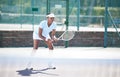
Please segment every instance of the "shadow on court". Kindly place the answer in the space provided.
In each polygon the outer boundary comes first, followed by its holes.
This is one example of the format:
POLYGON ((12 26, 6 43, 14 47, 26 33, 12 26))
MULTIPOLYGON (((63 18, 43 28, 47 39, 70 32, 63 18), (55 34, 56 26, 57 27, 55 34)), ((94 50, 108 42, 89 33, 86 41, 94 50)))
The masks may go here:
POLYGON ((33 74, 40 74, 38 73, 42 74, 54 76, 60 76, 58 74, 48 73, 44 71, 50 70, 54 70, 56 69, 47 68, 43 68, 45 69, 35 70, 28 69, 20 70, 15 71, 18 72, 19 75, 24 76, 31 76, 33 74))

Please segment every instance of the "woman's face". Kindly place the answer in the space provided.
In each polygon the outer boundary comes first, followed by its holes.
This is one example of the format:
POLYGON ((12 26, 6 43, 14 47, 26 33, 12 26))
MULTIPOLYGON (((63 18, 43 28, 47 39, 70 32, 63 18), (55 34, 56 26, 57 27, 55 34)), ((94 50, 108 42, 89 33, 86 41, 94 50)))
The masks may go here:
POLYGON ((48 17, 48 22, 51 23, 54 21, 54 17, 48 17))

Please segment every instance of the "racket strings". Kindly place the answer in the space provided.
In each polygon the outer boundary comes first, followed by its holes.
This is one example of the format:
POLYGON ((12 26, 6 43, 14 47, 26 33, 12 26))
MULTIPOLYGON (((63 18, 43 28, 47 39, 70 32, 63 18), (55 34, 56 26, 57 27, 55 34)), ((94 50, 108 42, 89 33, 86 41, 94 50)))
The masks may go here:
POLYGON ((66 31, 62 37, 62 39, 66 41, 70 40, 74 37, 75 33, 74 31, 66 31))

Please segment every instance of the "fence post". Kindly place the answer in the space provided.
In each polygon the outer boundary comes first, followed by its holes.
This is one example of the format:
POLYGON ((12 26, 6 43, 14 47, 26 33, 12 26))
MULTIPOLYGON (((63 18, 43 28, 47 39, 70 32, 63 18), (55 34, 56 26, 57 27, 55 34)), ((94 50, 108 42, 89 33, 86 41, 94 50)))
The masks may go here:
POLYGON ((50 13, 50 0, 47 0, 47 9, 46 10, 47 14, 50 13))
POLYGON ((77 29, 79 32, 80 20, 80 0, 77 0, 78 4, 77 5, 77 29))
POLYGON ((108 10, 107 12, 108 8, 108 0, 105 0, 105 24, 104 22, 105 27, 104 38, 104 46, 106 49, 107 45, 107 38, 108 40, 107 33, 108 21, 108 10))
MULTIPOLYGON (((65 22, 66 26, 66 30, 68 30, 69 22, 69 0, 67 0, 66 3, 66 21, 65 22)), ((66 41, 65 42, 65 48, 69 47, 68 46, 68 43, 70 42, 66 41)))

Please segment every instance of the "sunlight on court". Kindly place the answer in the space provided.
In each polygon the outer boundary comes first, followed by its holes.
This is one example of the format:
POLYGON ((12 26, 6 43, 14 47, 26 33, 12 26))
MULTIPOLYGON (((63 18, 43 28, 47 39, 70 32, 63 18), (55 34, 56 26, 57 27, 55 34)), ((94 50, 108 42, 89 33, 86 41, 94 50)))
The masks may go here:
POLYGON ((114 48, 92 47, 69 47, 67 48, 55 47, 52 54, 50 52, 48 49, 49 48, 39 47, 39 48, 33 57, 30 56, 32 49, 32 47, 20 47, 18 48, 0 48, 0 76, 5 77, 19 77, 23 76, 28 77, 51 77, 55 76, 64 77, 102 77, 119 77, 120 75, 120 48, 114 48), (54 64, 56 67, 56 69, 55 70, 49 69, 47 68, 48 64, 48 62, 51 58, 52 59, 54 64), (33 70, 29 70, 25 69, 27 64, 29 60, 30 59, 32 63, 33 70), (52 56, 49 55, 51 54, 52 56))

